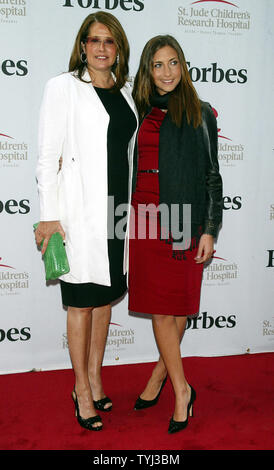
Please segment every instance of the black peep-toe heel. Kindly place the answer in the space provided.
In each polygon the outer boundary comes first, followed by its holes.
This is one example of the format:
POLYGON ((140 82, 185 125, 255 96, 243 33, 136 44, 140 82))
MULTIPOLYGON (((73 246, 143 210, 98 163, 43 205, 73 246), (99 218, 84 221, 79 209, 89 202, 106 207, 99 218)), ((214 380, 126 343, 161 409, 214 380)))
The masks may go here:
POLYGON ((110 398, 106 396, 106 397, 103 398, 95 401, 95 400, 93 401, 95 409, 99 410, 100 411, 108 412, 112 410, 112 402, 110 398), (105 406, 110 403, 111 403, 111 406, 107 407, 105 407, 105 406))
POLYGON ((75 406, 75 414, 80 425, 82 427, 88 430, 97 431, 103 430, 102 429, 103 425, 102 424, 102 420, 100 416, 98 415, 85 419, 80 416, 79 410, 79 406, 77 396, 74 388, 72 394, 72 398, 74 402, 75 406), (102 426, 94 426, 95 423, 99 423, 100 421, 101 425, 102 426))

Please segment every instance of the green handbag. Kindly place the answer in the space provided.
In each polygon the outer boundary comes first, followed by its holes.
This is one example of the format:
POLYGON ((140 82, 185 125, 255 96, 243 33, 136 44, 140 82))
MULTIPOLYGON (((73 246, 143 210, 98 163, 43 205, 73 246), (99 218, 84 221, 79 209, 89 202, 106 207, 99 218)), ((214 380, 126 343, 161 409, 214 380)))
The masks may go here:
MULTIPOLYGON (((71 270, 70 269, 64 244, 62 237, 60 233, 56 232, 51 237, 48 243, 48 245, 43 257, 45 269, 46 280, 54 280, 67 273, 71 270)), ((40 223, 33 224, 35 230, 40 223)), ((43 245, 43 241, 41 245, 43 245)))

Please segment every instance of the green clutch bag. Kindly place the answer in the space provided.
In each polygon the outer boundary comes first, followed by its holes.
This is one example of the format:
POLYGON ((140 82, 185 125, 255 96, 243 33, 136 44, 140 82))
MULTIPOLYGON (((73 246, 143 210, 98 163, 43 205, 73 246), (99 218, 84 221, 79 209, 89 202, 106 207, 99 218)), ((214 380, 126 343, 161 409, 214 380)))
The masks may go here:
MULTIPOLYGON (((70 269, 64 244, 61 234, 57 232, 51 236, 48 245, 43 257, 45 269, 46 280, 52 280, 56 279, 70 271, 70 269)), ((40 223, 33 224, 35 230, 40 223)), ((41 245, 43 245, 43 241, 41 245)))

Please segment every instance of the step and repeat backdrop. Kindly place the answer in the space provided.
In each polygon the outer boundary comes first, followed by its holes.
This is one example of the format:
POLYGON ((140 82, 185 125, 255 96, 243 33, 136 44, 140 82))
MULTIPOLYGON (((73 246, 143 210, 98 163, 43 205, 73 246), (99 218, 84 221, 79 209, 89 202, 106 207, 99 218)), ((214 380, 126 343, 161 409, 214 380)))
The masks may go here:
MULTIPOLYGON (((217 118, 219 141, 219 162, 224 184, 223 210, 224 214, 223 225, 215 247, 216 251, 211 263, 205 267, 199 316, 188 321, 182 348, 182 356, 217 356, 274 351, 274 319, 273 298, 274 276, 274 195, 273 186, 274 164, 274 143, 273 120, 274 98, 273 32, 274 2, 270 0, 238 0, 232 1, 213 0, 0 0, 0 91, 1 95, 0 130, 0 373, 71 368, 66 333, 66 311, 62 305, 58 282, 45 283, 43 262, 34 240, 32 225, 39 220, 39 207, 35 175, 37 159, 37 129, 39 110, 45 84, 48 79, 67 70, 74 39, 84 18, 97 10, 108 11, 118 17, 126 32, 131 46, 130 77, 134 79, 142 49, 147 40, 158 34, 172 34, 180 43, 185 53, 191 78, 201 99, 210 102, 217 118)), ((104 361, 108 365, 154 361, 158 358, 150 318, 128 312, 126 295, 113 309, 104 361)))

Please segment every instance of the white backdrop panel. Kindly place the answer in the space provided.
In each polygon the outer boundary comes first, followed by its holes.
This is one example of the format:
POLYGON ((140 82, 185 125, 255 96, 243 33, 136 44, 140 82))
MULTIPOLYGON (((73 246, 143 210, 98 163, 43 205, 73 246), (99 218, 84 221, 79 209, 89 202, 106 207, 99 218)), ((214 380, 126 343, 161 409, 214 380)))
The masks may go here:
MULTIPOLYGON (((186 356, 214 356, 274 351, 273 277, 274 264, 273 125, 273 25, 274 3, 270 0, 238 0, 234 2, 176 0, 48 0, 6 0, 0 2, 0 82, 1 87, 0 148, 0 373, 66 368, 71 367, 66 338, 66 311, 62 305, 58 283, 44 283, 44 268, 34 242, 32 224, 40 218, 35 176, 37 157, 37 126, 39 109, 45 84, 48 79, 67 70, 70 55, 76 34, 83 20, 87 15, 100 9, 111 12, 118 17, 125 29, 131 46, 130 77, 135 76, 141 52, 147 40, 158 34, 173 34, 182 45, 193 81, 201 98, 211 103, 217 116, 219 139, 219 161, 224 183, 224 219, 213 260, 204 270, 200 312, 196 319, 189 320, 182 347, 182 354, 186 356)), ((104 361, 105 365, 155 361, 158 356, 151 325, 151 319, 128 313, 126 295, 122 301, 114 305, 104 361)))

